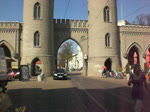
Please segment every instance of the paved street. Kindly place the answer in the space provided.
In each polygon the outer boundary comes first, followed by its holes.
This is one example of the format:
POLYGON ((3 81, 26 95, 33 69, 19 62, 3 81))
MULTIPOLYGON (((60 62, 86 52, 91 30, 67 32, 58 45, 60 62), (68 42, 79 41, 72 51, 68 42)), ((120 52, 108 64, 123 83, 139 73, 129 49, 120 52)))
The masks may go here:
MULTIPOLYGON (((27 112, 133 112, 131 96, 130 97, 131 91, 131 87, 127 87, 127 79, 102 78, 99 76, 82 76, 79 74, 74 73, 70 75, 69 76, 68 80, 53 80, 53 78, 52 77, 48 77, 45 81, 41 82, 37 82, 37 79, 33 76, 30 81, 17 81, 9 82, 8 86, 7 86, 10 96, 15 107, 27 106, 27 112)), ((150 108, 149 103, 150 96, 146 93, 145 100, 144 98, 144 103, 143 112, 150 112, 150 108)))

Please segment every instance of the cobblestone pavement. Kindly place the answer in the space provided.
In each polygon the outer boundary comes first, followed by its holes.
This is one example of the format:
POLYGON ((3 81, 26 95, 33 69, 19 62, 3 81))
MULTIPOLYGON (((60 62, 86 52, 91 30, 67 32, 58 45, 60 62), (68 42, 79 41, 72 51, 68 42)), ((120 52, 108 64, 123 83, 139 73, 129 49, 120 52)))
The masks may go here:
MULTIPOLYGON (((70 78, 67 80, 55 80, 54 81, 52 77, 47 77, 46 81, 38 82, 37 79, 32 77, 30 81, 17 81, 9 82, 8 86, 7 86, 9 94, 15 107, 27 106, 27 112, 133 112, 132 109, 130 93, 132 88, 127 86, 127 79, 102 78, 99 76, 88 76, 90 77, 73 74, 72 75, 68 77, 70 78)), ((149 102, 150 97, 147 93, 144 100, 143 112, 150 112, 150 106, 149 108, 150 100, 149 102)))

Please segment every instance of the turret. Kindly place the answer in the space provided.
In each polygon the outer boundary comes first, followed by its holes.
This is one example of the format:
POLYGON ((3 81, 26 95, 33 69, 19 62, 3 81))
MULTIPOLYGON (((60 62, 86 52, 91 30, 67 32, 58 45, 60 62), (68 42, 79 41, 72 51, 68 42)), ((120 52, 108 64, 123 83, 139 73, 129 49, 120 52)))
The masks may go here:
POLYGON ((43 72, 46 76, 50 75, 53 69, 54 62, 53 60, 54 52, 54 29, 53 20, 54 4, 54 0, 24 0, 23 22, 23 30, 22 51, 22 55, 21 64, 24 65, 29 65, 32 76, 36 74, 36 62, 39 61, 40 61, 40 66, 41 72, 43 72))
POLYGON ((103 66, 105 65, 108 69, 109 71, 113 69, 115 69, 120 66, 119 55, 119 40, 117 22, 117 17, 116 4, 116 0, 88 0, 88 22, 89 26, 88 31, 89 31, 88 35, 89 39, 89 51, 88 58, 89 56, 88 63, 88 75, 96 75, 100 74, 103 66))

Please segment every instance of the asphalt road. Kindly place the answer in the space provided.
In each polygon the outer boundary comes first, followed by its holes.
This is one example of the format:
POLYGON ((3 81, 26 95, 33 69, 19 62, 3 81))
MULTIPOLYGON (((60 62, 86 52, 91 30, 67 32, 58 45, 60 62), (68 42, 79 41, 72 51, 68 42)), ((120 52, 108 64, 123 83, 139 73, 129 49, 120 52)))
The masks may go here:
MULTIPOLYGON (((15 107, 27 106, 27 112, 133 112, 133 108, 131 96, 130 97, 131 91, 131 87, 127 87, 127 81, 128 80, 124 79, 102 78, 97 76, 97 77, 92 76, 86 77, 88 76, 82 76, 78 73, 73 73, 69 75, 68 80, 55 80, 51 77, 46 78, 46 80, 42 82, 37 82, 37 79, 33 76, 30 81, 14 81, 9 83, 7 87, 8 88, 8 92, 10 96, 14 106, 15 107)), ((147 94, 144 103, 143 112, 150 112, 149 104, 148 106, 147 103, 148 103, 150 98, 147 94)))

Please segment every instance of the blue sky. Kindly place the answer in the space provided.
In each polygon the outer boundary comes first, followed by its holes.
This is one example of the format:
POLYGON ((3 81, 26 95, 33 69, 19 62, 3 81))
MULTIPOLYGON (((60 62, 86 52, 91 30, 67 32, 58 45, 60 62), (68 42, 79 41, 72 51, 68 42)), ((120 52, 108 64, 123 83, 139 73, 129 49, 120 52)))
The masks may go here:
MULTIPOLYGON (((70 0, 70 3, 67 12, 66 11, 66 10, 68 3, 69 0, 55 0, 54 18, 59 19, 68 19, 87 20, 87 0, 70 0), (65 14, 66 12, 66 16, 65 14)), ((129 21, 130 22, 132 22, 137 15, 141 14, 145 14, 150 13, 150 5, 149 5, 142 9, 134 13, 137 9, 139 9, 149 3, 150 3, 150 0, 117 0, 117 4, 118 20, 119 20, 124 17, 127 17, 123 19, 125 19, 129 21), (121 3, 122 1, 122 8, 123 10, 121 11, 121 3), (128 15, 132 13, 133 13, 132 15, 128 16, 128 15), (121 17, 121 13, 122 12, 123 12, 122 15, 121 17)), ((22 22, 23 10, 23 0, 0 0, 0 21, 18 21, 22 22)))
MULTIPOLYGON (((69 0, 53 0, 55 1, 54 8, 54 18, 59 19, 68 19, 83 20, 87 20, 88 18, 87 11, 88 13, 87 0, 70 0, 69 5, 68 9, 67 10, 68 2, 69 0)), ((116 0, 117 2, 117 10, 118 20, 123 19, 125 19, 131 22, 134 20, 137 15, 142 14, 150 14, 150 4, 150 0, 116 0), (121 3, 122 5, 122 11, 121 8, 121 3), (149 5, 147 5, 148 3, 149 5), (147 7, 144 7, 145 6, 147 7), (145 8, 142 8, 143 7, 145 8), (138 10, 139 9, 141 10, 138 10), (139 11, 136 11, 137 10, 139 11)), ((22 18, 23 16, 23 0, 0 0, 0 21, 16 21, 23 22, 22 18)), ((74 43, 75 45, 73 46, 77 46, 76 43, 74 43)), ((107 0, 106 1, 107 3, 107 0)))
POLYGON ((117 0, 117 10, 118 8, 117 12, 118 16, 118 20, 122 19, 122 18, 129 21, 130 22, 132 22, 135 18, 137 15, 142 14, 150 14, 150 0, 117 0), (124 10, 121 10, 121 3, 122 5, 122 9, 124 10))

